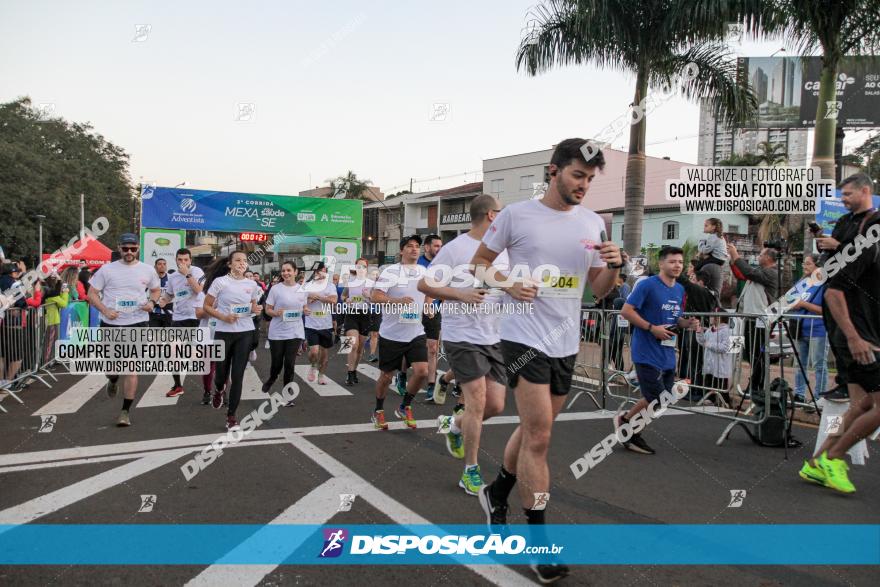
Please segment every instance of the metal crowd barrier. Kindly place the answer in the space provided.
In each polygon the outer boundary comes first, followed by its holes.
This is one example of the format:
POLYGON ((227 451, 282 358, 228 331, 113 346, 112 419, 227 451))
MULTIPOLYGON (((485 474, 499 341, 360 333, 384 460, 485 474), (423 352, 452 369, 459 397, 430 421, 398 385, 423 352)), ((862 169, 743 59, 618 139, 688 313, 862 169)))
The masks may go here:
MULTIPOLYGON (((4 310, 0 326, 0 362, 2 378, 9 382, 3 390, 20 403, 24 403, 19 396, 22 383, 30 378, 35 378, 45 383, 39 372, 44 368, 45 334, 45 313, 43 307, 34 307, 20 308, 12 307, 4 310)), ((6 412, 1 404, 0 410, 6 412)))
MULTIPOLYGON (((776 322, 770 329, 763 315, 728 312, 700 313, 688 312, 687 316, 699 317, 704 329, 702 336, 691 330, 679 331, 676 347, 676 380, 689 379, 690 394, 670 408, 726 420, 730 424, 718 441, 719 445, 737 422, 754 426, 764 423, 770 416, 772 399, 770 386, 778 371, 793 389, 797 371, 807 374, 806 356, 792 361, 794 343, 788 340, 786 329, 776 322), (715 350, 715 360, 729 362, 723 371, 731 374, 727 377, 708 376, 705 372, 706 345, 715 350), (764 402, 760 419, 753 416, 756 406, 751 400, 751 389, 760 390, 759 400, 764 402), (727 323, 728 334, 724 335, 708 330, 713 323, 727 323), (748 409, 740 411, 746 400, 750 400, 748 409)), ((605 410, 609 399, 618 400, 618 410, 641 399, 630 351, 632 330, 619 311, 584 307, 581 314, 581 347, 576 362, 572 387, 576 392, 568 405, 569 409, 583 395, 599 408, 605 410)), ((821 316, 786 315, 781 318, 808 321, 822 318, 821 316)), ((809 377, 804 377, 811 397, 813 389, 809 377)), ((797 406, 806 407, 807 402, 797 402, 797 406)))

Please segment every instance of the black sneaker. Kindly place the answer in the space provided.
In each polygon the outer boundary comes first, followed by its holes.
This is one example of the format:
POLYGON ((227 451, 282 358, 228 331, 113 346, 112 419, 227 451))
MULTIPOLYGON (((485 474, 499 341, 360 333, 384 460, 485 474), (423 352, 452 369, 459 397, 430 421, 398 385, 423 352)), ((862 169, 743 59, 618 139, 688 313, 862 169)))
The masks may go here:
POLYGON ((849 401, 849 395, 846 386, 840 386, 840 385, 826 391, 824 394, 820 394, 820 396, 828 401, 837 402, 845 402, 849 401))
POLYGON ((346 381, 346 385, 351 386, 355 385, 354 376, 354 372, 352 371, 348 371, 347 374, 346 381))
POLYGON ((560 564, 533 564, 529 566, 536 574, 539 581, 543 584, 550 584, 569 575, 569 569, 566 565, 560 564))
POLYGON ((370 363, 374 363, 378 362, 378 355, 376 354, 371 354, 370 356, 369 354, 368 361, 370 363))
POLYGON ((624 445, 629 450, 642 454, 651 455, 655 454, 655 452, 638 433, 633 435, 629 442, 624 445))
POLYGON ((459 398, 463 394, 461 386, 457 383, 454 384, 452 392, 453 397, 459 398))
POLYGON ((508 505, 497 501, 493 498, 490 490, 492 483, 482 485, 479 490, 478 497, 481 506, 486 516, 487 523, 490 527, 507 525, 507 517, 508 505))
POLYGON ((108 397, 112 398, 116 397, 118 388, 118 379, 108 379, 105 388, 108 397))
POLYGON ((210 391, 204 391, 201 403, 203 405, 209 405, 211 402, 212 395, 210 391))
POLYGON ((262 392, 267 393, 270 391, 275 382, 275 379, 268 379, 262 386, 262 392))
POLYGON ((352 377, 353 381, 355 384, 359 384, 358 374, 357 371, 353 371, 352 373, 352 377))

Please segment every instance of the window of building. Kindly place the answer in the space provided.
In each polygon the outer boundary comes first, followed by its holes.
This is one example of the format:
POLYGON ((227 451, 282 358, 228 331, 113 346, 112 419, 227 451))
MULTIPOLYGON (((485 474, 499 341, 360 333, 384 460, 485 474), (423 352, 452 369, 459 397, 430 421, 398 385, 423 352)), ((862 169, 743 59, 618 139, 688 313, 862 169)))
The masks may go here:
POLYGON ((520 177, 520 191, 527 191, 531 192, 533 188, 532 184, 535 183, 535 175, 526 175, 520 177))
POLYGON ((678 239, 679 231, 679 222, 670 221, 663 224, 663 230, 664 240, 674 240, 678 239))
POLYGON ((492 179, 490 185, 490 192, 495 195, 500 195, 503 190, 503 179, 492 179))
POLYGON ((429 208, 428 206, 424 206, 420 208, 420 219, 425 220, 427 220, 429 215, 429 208))

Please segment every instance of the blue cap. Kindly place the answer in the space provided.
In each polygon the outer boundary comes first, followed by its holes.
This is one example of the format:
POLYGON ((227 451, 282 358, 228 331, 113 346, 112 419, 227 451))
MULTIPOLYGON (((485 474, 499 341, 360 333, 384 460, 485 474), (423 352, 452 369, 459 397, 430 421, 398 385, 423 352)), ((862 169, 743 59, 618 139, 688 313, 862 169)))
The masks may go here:
POLYGON ((119 245, 130 244, 139 244, 139 239, 136 234, 130 233, 123 233, 119 238, 119 245))

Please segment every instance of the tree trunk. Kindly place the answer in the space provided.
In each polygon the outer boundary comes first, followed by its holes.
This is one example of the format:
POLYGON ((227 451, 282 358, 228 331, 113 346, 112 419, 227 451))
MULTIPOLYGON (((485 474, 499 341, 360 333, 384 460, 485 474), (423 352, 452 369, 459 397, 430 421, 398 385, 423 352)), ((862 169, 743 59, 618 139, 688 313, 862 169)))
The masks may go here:
MULTIPOLYGON (((823 179, 835 179, 835 166, 834 153, 837 122, 836 118, 825 118, 828 111, 827 102, 833 102, 837 100, 836 85, 837 60, 827 57, 828 50, 823 58, 823 66, 820 79, 820 85, 814 135, 813 157, 811 166, 820 167, 823 179)), ((811 253, 813 248, 813 238, 810 232, 802 228, 804 235, 804 254, 811 253)), ((804 228, 814 217, 809 218, 803 217, 802 221, 804 228)))
MULTIPOLYGON (((632 256, 638 255, 641 247, 644 212, 645 180, 645 152, 646 116, 637 109, 641 118, 635 124, 631 124, 625 184, 624 237, 624 249, 632 256)), ((634 98, 634 107, 638 106, 646 95, 648 73, 646 65, 642 65, 637 74, 636 88, 634 98)))

